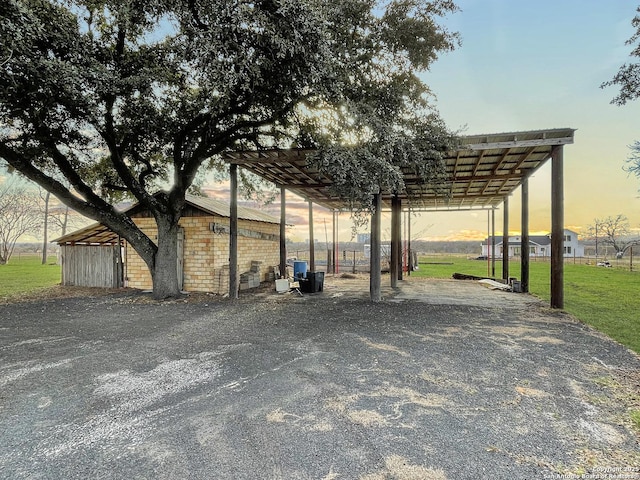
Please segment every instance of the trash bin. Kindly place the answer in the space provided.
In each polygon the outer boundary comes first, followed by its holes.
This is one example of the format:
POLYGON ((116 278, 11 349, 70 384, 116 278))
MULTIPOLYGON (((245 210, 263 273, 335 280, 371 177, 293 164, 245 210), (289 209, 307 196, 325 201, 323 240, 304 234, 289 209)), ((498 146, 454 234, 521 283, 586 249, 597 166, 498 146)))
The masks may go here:
POLYGON ((323 292, 324 272, 307 272, 307 276, 306 281, 300 282, 301 290, 306 293, 312 293, 323 292))
POLYGON ((306 278, 307 274, 307 262, 305 261, 294 261, 294 270, 293 272, 294 276, 294 280, 297 280, 301 278, 306 278))

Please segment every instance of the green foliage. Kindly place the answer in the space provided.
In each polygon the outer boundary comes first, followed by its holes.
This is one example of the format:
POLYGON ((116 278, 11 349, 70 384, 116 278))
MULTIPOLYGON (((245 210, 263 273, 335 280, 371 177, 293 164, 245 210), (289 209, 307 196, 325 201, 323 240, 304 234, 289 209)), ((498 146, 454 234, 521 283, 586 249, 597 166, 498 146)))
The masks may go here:
POLYGON ((60 283, 61 267, 55 263, 57 258, 50 256, 46 265, 41 265, 41 257, 38 255, 33 255, 15 254, 10 263, 5 265, 0 265, 0 299, 13 298, 19 298, 20 295, 34 292, 60 283))
MULTIPOLYGON (((605 268, 588 265, 566 263, 564 271, 564 309, 582 321, 604 333, 640 354, 640 297, 637 292, 640 282, 640 272, 630 271, 619 268, 605 268)), ((453 263, 446 265, 421 264, 418 271, 412 272, 412 276, 436 278, 449 278, 455 272, 479 276, 485 276, 491 273, 486 261, 474 260, 453 256, 438 258, 422 258, 420 262, 440 262, 453 263)), ((529 286, 531 293, 546 301, 550 301, 550 262, 531 260, 529 286)), ((520 278, 520 262, 510 262, 510 276, 520 278)), ((496 277, 500 279, 502 272, 502 262, 496 261, 496 277)))
POLYGON ((442 152, 453 144, 453 137, 429 102, 429 90, 416 74, 428 68, 438 55, 455 47, 459 38, 438 25, 437 19, 457 9, 451 0, 390 0, 148 0, 6 0, 0 4, 0 143, 0 158, 79 212, 108 226, 128 241, 148 264, 155 282, 155 265, 173 263, 156 259, 156 255, 171 255, 163 249, 165 235, 173 235, 184 204, 184 197, 203 165, 221 165, 211 159, 228 150, 295 146, 320 148, 317 164, 337 178, 336 191, 360 208, 369 208, 371 195, 381 189, 393 192, 403 191, 401 170, 414 172, 427 183, 435 183, 443 170, 442 152), (127 193, 153 214, 158 226, 158 242, 149 239, 130 219, 111 205, 127 193), (167 193, 154 195, 160 185, 167 193))
POLYGON ((46 172, 61 169, 81 194, 92 189, 104 198, 125 189, 144 202, 148 180, 174 181, 174 188, 188 189, 203 161, 226 149, 310 143, 317 147, 342 145, 347 139, 370 144, 368 150, 356 155, 328 148, 320 164, 347 177, 338 187, 345 191, 351 177, 373 175, 366 191, 378 188, 400 190, 399 167, 411 168, 432 180, 442 150, 451 145, 451 136, 428 102, 428 89, 415 74, 429 67, 440 52, 453 49, 459 39, 439 26, 434 19, 457 9, 451 1, 402 0, 380 4, 373 0, 294 1, 276 0, 229 2, 225 0, 128 2, 100 1, 50 2, 42 0, 10 1, 3 3, 0 35, 9 40, 0 46, 2 77, 0 81, 0 116, 8 127, 1 137, 11 164, 21 169, 10 153, 25 156, 46 172), (331 124, 317 124, 315 114, 331 115, 331 124))

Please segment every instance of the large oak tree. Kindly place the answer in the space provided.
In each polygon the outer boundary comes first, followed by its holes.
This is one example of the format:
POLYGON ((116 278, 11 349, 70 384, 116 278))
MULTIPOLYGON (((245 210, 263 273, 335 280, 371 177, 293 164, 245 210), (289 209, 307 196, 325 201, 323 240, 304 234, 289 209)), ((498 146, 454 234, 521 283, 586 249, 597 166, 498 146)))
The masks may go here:
POLYGON ((4 0, 0 6, 0 158, 77 211, 104 224, 127 240, 149 266, 157 299, 178 294, 176 271, 176 235, 185 197, 199 170, 217 165, 216 156, 227 150, 281 146, 315 147, 319 150, 313 161, 336 178, 336 191, 364 207, 377 189, 399 192, 403 189, 401 169, 411 168, 429 182, 442 172, 442 152, 451 146, 452 137, 429 103, 429 89, 418 77, 442 52, 455 48, 458 38, 438 24, 441 17, 457 10, 452 1, 442 0, 132 0, 4 0), (112 206, 124 191, 154 216, 158 229, 157 242, 143 233, 128 216, 112 206))

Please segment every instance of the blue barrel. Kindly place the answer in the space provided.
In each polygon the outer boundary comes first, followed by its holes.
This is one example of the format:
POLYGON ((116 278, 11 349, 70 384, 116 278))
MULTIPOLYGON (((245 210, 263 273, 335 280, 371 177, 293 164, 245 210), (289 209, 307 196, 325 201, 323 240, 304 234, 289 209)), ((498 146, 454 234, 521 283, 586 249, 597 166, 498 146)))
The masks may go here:
POLYGON ((302 278, 306 278, 307 270, 307 262, 305 261, 294 261, 294 279, 302 278))

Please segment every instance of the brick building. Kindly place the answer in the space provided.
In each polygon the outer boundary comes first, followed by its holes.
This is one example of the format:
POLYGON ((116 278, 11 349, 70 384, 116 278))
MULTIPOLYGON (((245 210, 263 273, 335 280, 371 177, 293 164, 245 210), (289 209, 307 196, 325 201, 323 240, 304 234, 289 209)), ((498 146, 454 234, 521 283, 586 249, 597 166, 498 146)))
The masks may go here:
MULTIPOLYGON (((229 205, 221 201, 209 198, 187 195, 185 207, 179 224, 181 228, 178 243, 178 275, 183 290, 197 292, 227 293, 229 289, 229 205)), ((62 285, 118 287, 122 286, 143 289, 152 289, 151 275, 146 265, 131 246, 103 225, 95 224, 55 240, 61 246, 62 258, 62 285)), ((238 206, 238 271, 258 273, 260 282, 267 280, 270 266, 279 265, 279 250, 280 220, 257 210, 238 206)), ((135 223, 155 242, 157 236, 155 221, 151 215, 137 206, 133 206, 128 211, 135 223)))

